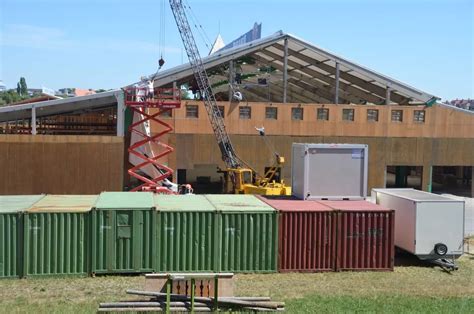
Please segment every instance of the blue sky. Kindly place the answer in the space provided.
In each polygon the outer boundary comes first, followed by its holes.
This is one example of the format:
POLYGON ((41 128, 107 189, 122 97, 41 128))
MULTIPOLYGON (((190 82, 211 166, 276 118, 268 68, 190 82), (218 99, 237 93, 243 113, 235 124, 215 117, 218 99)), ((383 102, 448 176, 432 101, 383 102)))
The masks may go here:
MULTIPOLYGON (((345 58, 445 99, 474 97, 474 8, 472 0, 309 0, 235 1, 185 0, 191 7, 209 38, 213 40, 220 30, 226 44, 251 28, 254 22, 262 22, 262 36, 268 36, 279 30, 292 34, 345 58)), ((115 88, 137 81, 141 76, 155 72, 159 57, 160 7, 163 0, 140 0, 136 1, 114 0, 0 0, 0 78, 9 87, 14 87, 21 76, 25 77, 30 87, 115 88)), ((165 0, 165 69, 187 61, 169 5, 165 0)), ((208 52, 203 40, 193 29, 203 56, 208 52)))

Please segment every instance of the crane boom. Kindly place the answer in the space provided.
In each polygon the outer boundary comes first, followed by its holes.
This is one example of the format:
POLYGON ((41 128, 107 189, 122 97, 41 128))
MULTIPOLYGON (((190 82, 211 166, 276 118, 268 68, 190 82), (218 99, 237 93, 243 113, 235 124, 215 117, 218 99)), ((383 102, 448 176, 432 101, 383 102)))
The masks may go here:
POLYGON ((191 29, 181 0, 169 0, 170 5, 191 66, 202 97, 215 135, 222 155, 222 158, 228 168, 238 168, 242 167, 242 163, 236 154, 225 127, 224 121, 218 106, 212 90, 208 75, 204 67, 191 29))

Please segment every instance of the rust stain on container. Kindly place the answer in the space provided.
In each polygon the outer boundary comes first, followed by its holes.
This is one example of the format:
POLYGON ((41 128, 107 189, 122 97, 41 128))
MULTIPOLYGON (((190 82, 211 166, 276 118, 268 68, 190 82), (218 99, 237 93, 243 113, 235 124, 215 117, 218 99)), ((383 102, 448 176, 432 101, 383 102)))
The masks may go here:
POLYGON ((312 201, 273 199, 266 199, 262 198, 265 202, 279 211, 279 245, 278 268, 280 272, 309 272, 332 271, 334 266, 335 246, 335 238, 334 215, 332 209, 320 203, 312 201))
POLYGON ((335 210, 337 230, 336 231, 336 243, 337 241, 335 271, 352 270, 393 270, 394 262, 394 211, 366 201, 318 201, 321 203, 335 210))

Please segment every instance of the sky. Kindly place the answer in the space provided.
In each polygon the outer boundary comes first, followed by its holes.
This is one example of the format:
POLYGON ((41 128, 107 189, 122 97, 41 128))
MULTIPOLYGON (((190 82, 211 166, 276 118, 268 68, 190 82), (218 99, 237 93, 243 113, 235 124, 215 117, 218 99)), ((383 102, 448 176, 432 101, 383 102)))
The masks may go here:
MULTIPOLYGON (((226 44, 249 30, 255 22, 262 23, 262 37, 269 36, 280 30, 294 35, 344 58, 401 81, 443 99, 474 98, 474 0, 245 0, 237 1, 183 0, 192 8, 192 14, 207 35, 202 36, 192 28, 202 56, 208 55, 207 41, 213 41, 219 32, 226 44)), ((141 76, 156 72, 161 52, 165 61, 164 70, 188 61, 167 0, 0 0, 0 80, 12 89, 23 75, 30 88, 46 87, 56 89, 67 87, 102 89, 118 88, 139 80, 141 76)))

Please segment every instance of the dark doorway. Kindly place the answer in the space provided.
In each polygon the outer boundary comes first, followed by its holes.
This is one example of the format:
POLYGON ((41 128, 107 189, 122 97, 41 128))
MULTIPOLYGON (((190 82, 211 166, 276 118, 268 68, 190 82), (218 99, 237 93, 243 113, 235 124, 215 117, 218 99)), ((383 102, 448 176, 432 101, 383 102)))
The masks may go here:
POLYGON ((180 184, 186 184, 187 182, 186 173, 186 169, 178 169, 177 172, 177 183, 180 184))
POLYGON ((386 188, 413 188, 421 190, 422 188, 422 176, 423 166, 387 166, 386 175, 386 188))
POLYGON ((471 197, 473 191, 472 186, 472 176, 473 166, 433 166, 432 183, 432 191, 438 193, 447 193, 462 196, 471 197))

